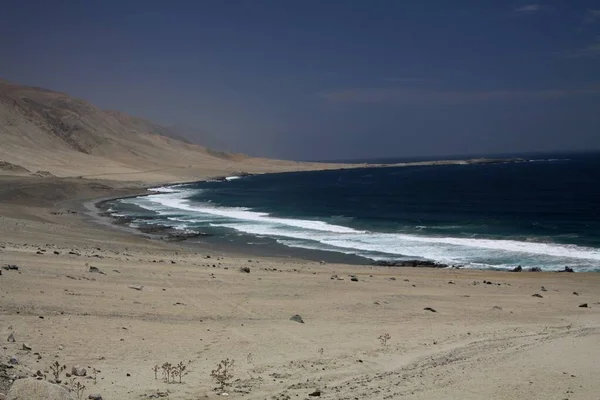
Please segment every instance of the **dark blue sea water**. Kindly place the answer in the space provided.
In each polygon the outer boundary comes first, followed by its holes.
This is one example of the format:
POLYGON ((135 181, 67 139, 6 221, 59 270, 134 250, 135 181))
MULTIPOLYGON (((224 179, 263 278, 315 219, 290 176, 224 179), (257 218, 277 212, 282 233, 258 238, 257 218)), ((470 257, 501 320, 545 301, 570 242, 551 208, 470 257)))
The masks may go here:
POLYGON ((354 254, 374 260, 398 260, 419 258, 474 268, 512 268, 517 265, 553 270, 563 269, 567 265, 581 271, 600 271, 600 154, 582 154, 548 156, 520 163, 374 168, 262 175, 239 178, 233 177, 224 182, 205 182, 158 189, 155 195, 120 200, 110 205, 115 213, 154 218, 152 222, 174 226, 180 229, 214 233, 223 237, 235 235, 249 241, 256 237, 271 238, 283 246, 354 254))

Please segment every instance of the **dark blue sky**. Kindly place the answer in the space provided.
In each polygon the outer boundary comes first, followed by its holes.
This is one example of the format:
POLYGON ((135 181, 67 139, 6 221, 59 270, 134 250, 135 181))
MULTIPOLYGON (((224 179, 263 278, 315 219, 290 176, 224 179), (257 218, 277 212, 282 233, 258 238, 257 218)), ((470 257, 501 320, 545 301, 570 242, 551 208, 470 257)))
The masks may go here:
POLYGON ((221 138, 234 149, 260 155, 304 159, 326 159, 592 149, 600 149, 600 3, 596 1, 552 1, 541 3, 510 1, 341 1, 327 0, 219 1, 47 1, 3 0, 0 16, 0 77, 23 84, 46 87, 89 100, 99 106, 135 114, 165 124, 176 124, 196 128, 221 138))

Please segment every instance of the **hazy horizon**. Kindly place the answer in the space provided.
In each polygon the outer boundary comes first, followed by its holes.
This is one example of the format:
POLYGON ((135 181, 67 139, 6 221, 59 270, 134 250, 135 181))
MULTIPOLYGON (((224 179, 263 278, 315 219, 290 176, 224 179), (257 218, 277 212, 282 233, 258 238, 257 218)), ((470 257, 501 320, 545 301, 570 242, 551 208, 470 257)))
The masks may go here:
POLYGON ((365 162, 376 163, 384 163, 389 162, 393 163, 402 162, 448 160, 465 159, 488 158, 512 158, 527 157, 562 156, 566 157, 572 155, 600 154, 600 149, 578 149, 565 151, 560 149, 556 150, 540 151, 527 152, 529 151, 502 153, 474 153, 452 154, 433 154, 429 155, 397 156, 373 157, 362 158, 346 159, 342 158, 338 159, 329 159, 315 160, 321 162, 346 163, 361 163, 365 162))
POLYGON ((7 1, 0 19, 0 78, 21 84, 42 87, 82 98, 100 107, 128 113, 173 127, 188 138, 216 148, 261 156, 301 160, 337 160, 426 157, 450 155, 563 152, 600 150, 600 8, 594 1, 487 4, 463 0, 452 4, 434 0, 411 5, 390 1, 352 4, 341 1, 320 2, 232 1, 180 2, 167 6, 160 2, 108 1, 92 5, 68 0, 53 5, 42 1, 7 1))

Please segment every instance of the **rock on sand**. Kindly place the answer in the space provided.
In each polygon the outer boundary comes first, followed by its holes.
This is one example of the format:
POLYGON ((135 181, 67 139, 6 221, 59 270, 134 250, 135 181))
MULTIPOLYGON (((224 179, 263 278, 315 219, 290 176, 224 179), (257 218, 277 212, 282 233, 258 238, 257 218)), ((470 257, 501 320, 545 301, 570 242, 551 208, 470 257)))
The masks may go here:
POLYGON ((7 400, 75 400, 67 390, 59 385, 53 384, 43 380, 38 380, 34 378, 18 379, 13 384, 6 397, 7 400))

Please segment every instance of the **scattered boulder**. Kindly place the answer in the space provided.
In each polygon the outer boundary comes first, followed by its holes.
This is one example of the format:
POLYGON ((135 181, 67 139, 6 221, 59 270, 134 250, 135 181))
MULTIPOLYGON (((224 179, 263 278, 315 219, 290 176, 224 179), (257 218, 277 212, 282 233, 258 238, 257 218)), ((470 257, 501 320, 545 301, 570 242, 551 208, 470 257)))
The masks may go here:
POLYGON ((436 310, 430 307, 425 307, 424 310, 432 312, 435 312, 433 313, 437 312, 436 310))
POLYGON ((493 306, 493 309, 496 310, 503 310, 503 308, 499 306, 493 306))
POLYGON ((304 324, 304 322, 301 316, 297 314, 295 315, 293 315, 290 319, 290 320, 300 323, 304 324))
POLYGON ((321 396, 321 391, 319 390, 315 390, 315 391, 309 394, 309 396, 313 397, 317 397, 321 396))
POLYGON ((579 307, 582 308, 588 308, 588 303, 582 303, 584 304, 580 304, 579 307))
POLYGON ((542 272, 542 269, 539 267, 531 267, 529 270, 529 272, 542 272))
POLYGON ((16 265, 6 264, 8 265, 3 266, 2 268, 5 270, 19 270, 19 267, 16 265))
POLYGON ((512 272, 522 272, 523 269, 522 266, 521 267, 520 265, 512 269, 512 272))
POLYGON ((160 392, 162 391, 158 391, 155 393, 147 394, 146 397, 151 399, 158 398, 168 397, 170 392, 168 391, 160 392))
POLYGON ((13 344, 15 342, 15 338, 13 333, 10 333, 7 339, 8 342, 12 342, 13 344))
POLYGON ((18 359, 14 356, 12 356, 9 361, 10 364, 15 365, 19 364, 19 363, 18 359))
POLYGON ((74 377, 75 376, 83 377, 87 375, 87 370, 84 368, 78 365, 76 365, 72 367, 71 373, 74 377))
POLYGON ((579 296, 579 293, 574 291, 572 294, 578 296, 579 296))
POLYGON ((47 381, 34 378, 18 379, 12 385, 5 400, 75 400, 68 390, 59 385, 53 384, 47 381))
POLYGON ((103 400, 101 395, 99 394, 90 394, 88 397, 88 399, 93 400, 103 400))
POLYGON ((130 285, 129 288, 132 289, 140 291, 142 290, 144 286, 140 285, 130 285))
POLYGON ((544 286, 541 286, 540 290, 544 292, 548 291, 547 290, 544 286))
POLYGON ((351 275, 351 281, 356 282, 358 282, 359 281, 357 277, 355 275, 351 275))
POLYGON ((248 266, 244 266, 240 268, 240 272, 246 273, 250 273, 251 270, 250 269, 248 266))
POLYGON ((31 351, 32 349, 30 345, 26 343, 23 343, 22 348, 23 350, 27 351, 31 351))
POLYGON ((89 272, 94 273, 104 274, 104 272, 103 272, 97 267, 93 266, 89 266, 89 272))
POLYGON ((532 295, 532 297, 543 298, 543 296, 537 293, 536 293, 532 295))

